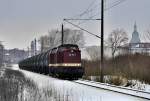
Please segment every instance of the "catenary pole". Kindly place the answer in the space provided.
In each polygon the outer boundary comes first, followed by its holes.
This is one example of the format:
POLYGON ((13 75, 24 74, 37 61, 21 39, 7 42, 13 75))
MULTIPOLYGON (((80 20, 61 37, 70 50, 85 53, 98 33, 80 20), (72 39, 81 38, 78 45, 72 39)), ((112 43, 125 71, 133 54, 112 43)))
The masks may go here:
POLYGON ((61 42, 62 41, 61 43, 63 46, 64 42, 63 44, 64 40, 64 32, 63 23, 62 26, 62 38, 61 42))
POLYGON ((104 62, 104 0, 101 0, 101 59, 100 70, 101 68, 100 73, 100 81, 103 82, 103 76, 104 62))

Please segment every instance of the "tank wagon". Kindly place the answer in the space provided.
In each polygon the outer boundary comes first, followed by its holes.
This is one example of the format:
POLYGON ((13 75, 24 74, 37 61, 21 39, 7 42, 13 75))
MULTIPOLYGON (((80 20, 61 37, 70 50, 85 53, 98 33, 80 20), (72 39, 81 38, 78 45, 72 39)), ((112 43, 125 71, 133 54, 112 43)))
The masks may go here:
POLYGON ((77 79, 82 77, 84 72, 84 70, 81 64, 81 52, 78 47, 77 45, 71 44, 64 44, 49 50, 48 51, 34 56, 23 60, 19 62, 19 68, 26 70, 43 74, 49 74, 49 75, 63 79, 77 79))

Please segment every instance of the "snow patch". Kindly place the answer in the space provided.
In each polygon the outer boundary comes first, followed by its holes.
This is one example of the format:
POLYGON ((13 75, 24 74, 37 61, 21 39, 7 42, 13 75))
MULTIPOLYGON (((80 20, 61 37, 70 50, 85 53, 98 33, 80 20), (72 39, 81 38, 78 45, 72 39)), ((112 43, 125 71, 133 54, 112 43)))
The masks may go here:
POLYGON ((41 88, 51 88, 51 87, 57 91, 56 94, 57 95, 65 98, 65 101, 117 101, 148 101, 148 100, 135 97, 123 94, 110 91, 93 87, 87 86, 73 82, 74 81, 61 80, 44 75, 30 72, 23 70, 19 70, 21 71, 28 77, 32 79, 35 83, 36 82, 40 89, 41 88), (68 99, 70 100, 67 100, 68 99))

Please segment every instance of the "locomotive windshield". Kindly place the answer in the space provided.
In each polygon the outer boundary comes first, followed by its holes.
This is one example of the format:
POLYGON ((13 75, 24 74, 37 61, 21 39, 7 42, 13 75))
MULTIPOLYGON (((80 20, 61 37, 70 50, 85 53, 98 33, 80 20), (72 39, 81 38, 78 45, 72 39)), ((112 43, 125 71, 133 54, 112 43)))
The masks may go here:
POLYGON ((77 45, 66 44, 64 45, 59 46, 59 50, 63 51, 64 50, 69 50, 67 49, 72 50, 78 50, 79 49, 77 45))

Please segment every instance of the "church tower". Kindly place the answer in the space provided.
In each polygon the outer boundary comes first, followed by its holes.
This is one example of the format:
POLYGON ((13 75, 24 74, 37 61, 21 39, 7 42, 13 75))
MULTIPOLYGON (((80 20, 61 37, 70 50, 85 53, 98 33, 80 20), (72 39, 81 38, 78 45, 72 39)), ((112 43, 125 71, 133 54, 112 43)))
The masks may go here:
POLYGON ((136 21, 134 25, 134 30, 132 34, 132 38, 130 42, 131 43, 141 43, 138 31, 137 32, 137 28, 136 21))

